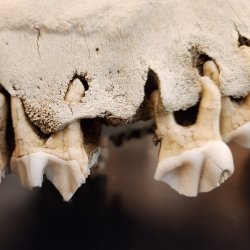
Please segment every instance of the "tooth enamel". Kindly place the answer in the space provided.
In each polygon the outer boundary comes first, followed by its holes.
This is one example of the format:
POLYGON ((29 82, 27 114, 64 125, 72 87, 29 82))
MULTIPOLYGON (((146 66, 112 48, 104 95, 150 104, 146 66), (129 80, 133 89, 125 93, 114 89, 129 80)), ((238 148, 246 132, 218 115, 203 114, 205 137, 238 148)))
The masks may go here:
POLYGON ((6 176, 5 175, 7 170, 8 159, 7 141, 6 135, 7 123, 7 111, 8 113, 7 107, 7 103, 6 98, 3 93, 0 92, 0 181, 1 183, 1 178, 6 176))
POLYGON ((31 153, 18 158, 17 157, 13 157, 11 161, 12 169, 12 171, 16 173, 20 177, 22 185, 30 188, 35 187, 40 187, 42 186, 44 170, 45 168, 48 164, 48 154, 42 152, 39 152, 35 153, 31 153))
MULTIPOLYGON (((243 99, 238 102, 232 101, 229 96, 224 96, 221 101, 222 105, 221 109, 220 126, 222 137, 224 142, 228 143, 228 142, 232 141, 243 147, 248 148, 250 147, 250 94, 243 99)), ((209 61, 204 63, 203 70, 204 75, 209 77, 219 86, 220 83, 219 78, 219 71, 217 67, 213 61, 209 61)))
MULTIPOLYGON (((25 114, 21 101, 16 97, 11 97, 12 107, 12 111, 13 123, 15 134, 16 147, 11 160, 11 170, 19 175, 23 185, 31 188, 33 187, 42 185, 43 177, 44 173, 60 192, 65 200, 69 200, 82 183, 84 183, 90 172, 89 167, 95 164, 97 160, 99 151, 93 151, 93 156, 88 157, 85 148, 82 130, 80 125, 80 121, 76 121, 70 124, 61 131, 52 135, 46 140, 39 137, 35 132, 25 114)), ((76 78, 71 84, 65 98, 69 105, 80 102, 84 94, 84 88, 81 82, 76 78)))
POLYGON ((203 91, 196 123, 188 127, 182 127, 176 123, 172 113, 168 113, 162 109, 162 106, 158 91, 153 92, 151 96, 151 101, 154 107, 157 129, 157 133, 161 141, 161 147, 159 157, 159 161, 155 175, 155 179, 164 181, 180 193, 189 196, 195 196, 200 192, 207 192, 219 186, 227 178, 233 173, 234 169, 232 156, 230 150, 221 140, 219 129, 220 105, 220 94, 218 89, 212 81, 206 77, 202 77, 201 82, 203 91))

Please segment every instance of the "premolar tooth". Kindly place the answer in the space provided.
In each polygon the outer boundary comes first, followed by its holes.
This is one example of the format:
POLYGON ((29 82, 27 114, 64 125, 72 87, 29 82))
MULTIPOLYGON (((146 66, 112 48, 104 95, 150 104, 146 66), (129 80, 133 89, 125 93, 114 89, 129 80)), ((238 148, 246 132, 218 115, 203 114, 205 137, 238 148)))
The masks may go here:
MULTIPOLYGON (((19 98, 15 97, 12 97, 12 114, 16 145, 11 161, 11 167, 13 171, 19 175, 23 185, 28 187, 41 186, 44 173, 60 192, 65 200, 69 200, 81 184, 84 183, 90 171, 88 166, 91 162, 85 149, 83 133, 80 125, 80 121, 76 121, 70 124, 63 130, 50 136, 47 140, 40 138, 36 133, 32 125, 27 118, 24 112, 23 106, 19 98)), ((65 99, 67 101, 69 106, 80 101, 84 94, 84 88, 80 80, 76 79, 71 84, 65 99)))
MULTIPOLYGON (((224 142, 228 143, 228 142, 232 141, 238 144, 243 147, 248 148, 250 147, 250 94, 237 102, 232 100, 227 96, 222 97, 221 103, 222 105, 221 109, 220 124, 220 128, 222 136, 224 142)), ((219 77, 219 71, 216 65, 213 61, 209 61, 204 63, 203 70, 203 75, 208 76, 218 85, 220 84, 219 77)))

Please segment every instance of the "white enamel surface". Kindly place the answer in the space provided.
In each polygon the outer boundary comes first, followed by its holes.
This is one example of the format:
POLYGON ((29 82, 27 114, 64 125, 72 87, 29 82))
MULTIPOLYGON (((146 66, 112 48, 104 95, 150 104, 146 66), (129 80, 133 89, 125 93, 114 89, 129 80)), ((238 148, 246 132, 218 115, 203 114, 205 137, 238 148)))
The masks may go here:
POLYGON ((232 141, 245 148, 250 148, 250 122, 247 122, 247 123, 232 131, 223 135, 223 139, 225 142, 229 142, 232 141))
POLYGON ((13 172, 19 175, 20 178, 23 185, 30 188, 35 187, 41 187, 43 180, 43 174, 51 181, 61 194, 66 202, 72 197, 75 192, 85 181, 85 175, 80 171, 81 167, 76 160, 66 161, 59 158, 54 155, 42 152, 37 152, 31 154, 20 157, 21 158, 12 157, 11 162, 13 172))
POLYGON ((155 175, 155 179, 163 181, 169 185, 181 194, 188 196, 197 196, 199 192, 207 192, 219 186, 229 177, 230 177, 234 170, 233 158, 229 149, 222 141, 215 141, 209 143, 202 147, 192 149, 181 154, 164 159, 159 162, 155 175))

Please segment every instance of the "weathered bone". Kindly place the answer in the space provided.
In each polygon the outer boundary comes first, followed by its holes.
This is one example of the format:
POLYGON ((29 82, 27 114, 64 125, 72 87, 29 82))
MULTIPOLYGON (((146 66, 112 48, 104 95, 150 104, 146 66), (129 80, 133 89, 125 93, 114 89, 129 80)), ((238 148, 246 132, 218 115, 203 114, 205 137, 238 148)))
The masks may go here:
MULTIPOLYGON (((232 141, 243 147, 250 148, 250 93, 247 96, 240 100, 233 100, 228 96, 223 96, 221 102, 222 102, 220 122, 220 126, 222 137, 224 142, 228 143, 228 142, 232 141)), ((203 70, 203 74, 210 77, 219 87, 220 85, 220 76, 218 68, 216 64, 212 61, 204 62, 203 70)))
POLYGON ((250 38, 250 11, 249 0, 242 0, 240 4, 234 0, 225 1, 217 0, 190 1, 162 0, 126 0, 122 1, 114 0, 103 0, 95 2, 91 0, 79 1, 53 0, 49 1, 37 0, 10 1, 0 0, 0 82, 11 95, 21 97, 27 117, 45 133, 57 132, 74 120, 100 117, 118 125, 141 119, 143 115, 140 109, 144 96, 144 86, 149 69, 153 70, 159 77, 159 87, 164 107, 170 112, 191 107, 198 101, 200 90, 199 77, 191 59, 194 55, 193 50, 201 51, 212 57, 220 65, 221 73, 221 90, 223 95, 242 96, 250 92, 249 67, 238 49, 238 41, 239 33, 250 38), (74 104, 70 110, 64 97, 70 81, 77 75, 88 83, 89 87, 81 103, 74 104))
POLYGON ((8 111, 6 98, 4 94, 0 92, 0 183, 2 177, 6 177, 5 176, 7 168, 9 153, 8 155, 7 144, 7 140, 6 136, 7 128, 7 113, 8 111))
POLYGON ((161 147, 159 157, 159 163, 155 175, 155 179, 164 181, 180 193, 189 196, 195 196, 200 192, 207 192, 217 187, 222 183, 232 174, 234 169, 232 156, 228 147, 222 142, 219 129, 220 105, 220 94, 218 89, 208 77, 201 77, 202 97, 197 118, 196 124, 188 127, 182 127, 176 123, 173 114, 164 111, 158 90, 152 93, 151 98, 155 113, 155 117, 157 128, 156 133, 161 142, 161 147))
MULTIPOLYGON (((40 137, 34 130, 35 129, 28 120, 26 116, 20 99, 16 97, 12 97, 11 101, 12 109, 13 124, 15 133, 15 137, 16 147, 11 160, 11 167, 13 171, 19 175, 23 185, 31 188, 33 187, 42 185, 43 177, 44 173, 49 180, 53 183, 60 192, 65 200, 69 200, 80 185, 85 182, 85 180, 89 174, 89 167, 93 166, 92 159, 89 159, 84 146, 83 136, 79 121, 76 121, 69 125, 62 131, 51 135, 47 140, 40 137)), ((71 85, 66 96, 69 107, 72 103, 79 102, 84 94, 84 89, 82 84, 77 78, 71 85)))

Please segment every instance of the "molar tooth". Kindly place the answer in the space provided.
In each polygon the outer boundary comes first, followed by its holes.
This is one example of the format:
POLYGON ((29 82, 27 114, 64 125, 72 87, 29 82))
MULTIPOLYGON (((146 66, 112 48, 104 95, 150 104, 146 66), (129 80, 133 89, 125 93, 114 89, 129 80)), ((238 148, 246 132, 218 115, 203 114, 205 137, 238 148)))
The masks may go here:
MULTIPOLYGON (((22 103, 17 97, 12 97, 12 111, 13 123, 15 134, 16 147, 11 160, 11 167, 13 171, 18 174, 23 185, 31 188, 35 186, 41 186, 42 184, 44 172, 48 179, 52 182, 62 195, 65 201, 70 199, 80 185, 85 182, 86 179, 90 172, 89 168, 94 164, 92 159, 97 157, 95 153, 93 157, 91 154, 89 158, 85 149, 89 148, 84 143, 83 133, 81 128, 80 121, 75 121, 67 126, 63 130, 51 135, 47 140, 40 138, 36 133, 32 125, 26 117, 22 103)), ((65 99, 69 104, 69 106, 80 101, 84 94, 84 88, 81 82, 77 79, 71 83, 65 99)))
POLYGON ((220 94, 216 85, 207 77, 201 77, 202 94, 202 98, 200 102, 199 111, 195 124, 188 127, 183 127, 177 124, 174 119, 173 114, 165 111, 162 107, 160 96, 158 91, 153 92, 151 96, 151 101, 153 105, 154 109, 158 135, 161 140, 161 145, 158 164, 155 175, 155 179, 164 181, 180 193, 189 196, 195 196, 200 192, 207 192, 217 187, 227 178, 232 174, 234 169, 232 156, 230 151, 226 144, 222 142, 219 130, 220 104, 220 94))

